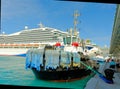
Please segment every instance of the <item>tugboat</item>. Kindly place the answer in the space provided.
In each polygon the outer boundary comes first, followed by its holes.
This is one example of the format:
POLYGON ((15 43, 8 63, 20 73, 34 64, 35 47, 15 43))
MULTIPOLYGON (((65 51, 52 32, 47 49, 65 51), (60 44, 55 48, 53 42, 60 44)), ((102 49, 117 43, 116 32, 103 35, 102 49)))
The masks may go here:
MULTIPOLYGON (((46 46, 38 49, 31 49, 27 51, 26 56, 26 65, 25 63, 26 69, 31 69, 37 78, 44 80, 55 81, 70 81, 82 78, 94 73, 90 70, 93 69, 98 69, 98 65, 97 64, 94 60, 90 60, 88 56, 87 57, 82 53, 78 51, 72 51, 70 51, 74 49, 68 50, 68 49, 73 46, 69 46, 71 47, 66 46, 63 48, 61 48, 61 46, 58 42, 57 45, 58 47, 56 48, 54 44, 54 46, 48 45, 44 45, 46 46)), ((76 28, 76 18, 78 15, 79 14, 74 14, 75 18, 75 23, 74 21, 75 28, 74 33, 78 34, 77 33, 76 28)), ((77 45, 78 47, 77 41, 72 44, 72 32, 71 35, 71 45, 77 45)), ((76 47, 72 47, 76 49, 76 47)), ((77 35, 74 35, 75 36, 77 37, 77 35)))
POLYGON ((82 78, 83 77, 90 75, 92 72, 89 68, 90 65, 92 68, 96 68, 96 64, 94 62, 94 65, 90 63, 86 64, 88 65, 88 68, 83 66, 82 64, 83 62, 85 63, 89 62, 89 59, 85 59, 82 57, 81 57, 79 53, 72 52, 68 52, 63 50, 54 49, 54 47, 46 46, 44 48, 32 50, 33 49, 29 50, 28 51, 26 57, 26 69, 31 68, 33 72, 37 78, 45 80, 54 81, 70 81, 82 78))

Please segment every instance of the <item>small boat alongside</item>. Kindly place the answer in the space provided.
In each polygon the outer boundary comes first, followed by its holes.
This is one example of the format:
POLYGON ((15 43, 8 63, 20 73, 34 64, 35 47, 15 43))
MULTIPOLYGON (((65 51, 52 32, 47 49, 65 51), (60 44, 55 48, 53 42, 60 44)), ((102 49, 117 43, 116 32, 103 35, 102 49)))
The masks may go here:
POLYGON ((44 48, 38 49, 31 49, 27 51, 26 58, 26 69, 31 69, 37 78, 44 80, 55 81, 70 81, 82 78, 94 73, 89 69, 90 65, 92 69, 93 68, 97 69, 97 64, 92 62, 91 63, 87 60, 83 62, 82 62, 80 54, 75 52, 69 52, 62 50, 54 49, 54 47, 46 46, 44 48), (88 69, 87 67, 83 67, 82 63, 86 63, 88 65, 88 69))

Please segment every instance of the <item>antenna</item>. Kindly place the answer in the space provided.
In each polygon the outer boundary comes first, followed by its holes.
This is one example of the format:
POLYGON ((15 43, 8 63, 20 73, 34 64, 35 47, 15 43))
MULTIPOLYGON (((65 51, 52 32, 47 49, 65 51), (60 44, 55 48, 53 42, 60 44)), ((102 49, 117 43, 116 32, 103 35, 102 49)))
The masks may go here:
POLYGON ((42 23, 38 24, 40 28, 43 28, 44 27, 42 23))
POLYGON ((74 35, 77 35, 77 26, 78 22, 77 19, 79 15, 80 17, 80 15, 77 10, 74 12, 74 35))

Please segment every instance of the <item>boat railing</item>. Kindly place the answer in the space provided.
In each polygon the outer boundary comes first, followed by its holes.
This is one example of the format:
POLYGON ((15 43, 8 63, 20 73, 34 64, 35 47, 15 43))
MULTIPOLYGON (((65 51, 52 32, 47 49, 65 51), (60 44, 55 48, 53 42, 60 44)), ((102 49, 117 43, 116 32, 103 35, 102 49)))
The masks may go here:
POLYGON ((10 43, 12 44, 6 43, 8 44, 0 44, 0 48, 37 48, 41 45, 39 44, 25 44, 21 43, 19 44, 15 43, 17 44, 13 43, 14 44, 10 43))

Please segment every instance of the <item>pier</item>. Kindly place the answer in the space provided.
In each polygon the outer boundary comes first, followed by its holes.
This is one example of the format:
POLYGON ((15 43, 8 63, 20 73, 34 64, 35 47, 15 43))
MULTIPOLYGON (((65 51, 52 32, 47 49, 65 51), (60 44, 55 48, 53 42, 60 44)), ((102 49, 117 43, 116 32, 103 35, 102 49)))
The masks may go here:
MULTIPOLYGON (((119 22, 120 24, 120 18, 119 20, 120 16, 120 6, 118 3, 116 10, 115 18, 113 28, 111 40, 109 52, 111 55, 112 57, 113 55, 116 59, 120 60, 120 35, 119 32, 120 34, 119 26, 120 28, 119 22)), ((97 75, 97 74, 87 82, 86 87, 83 89, 120 89, 120 70, 116 70, 114 74, 114 78, 113 79, 114 83, 113 84, 109 84, 104 81, 98 76, 97 75)), ((104 74, 104 70, 109 68, 109 63, 107 62, 105 63, 104 64, 100 66, 99 71, 100 73, 104 74)))
MULTIPOLYGON (((113 79, 114 83, 113 84, 109 84, 102 80, 97 74, 88 81, 85 88, 83 89, 120 89, 120 71, 116 71, 114 74, 114 78, 113 79)), ((105 63, 101 65, 100 64, 99 72, 103 74, 104 74, 104 70, 109 68, 109 63, 105 62, 107 63, 105 63)))

